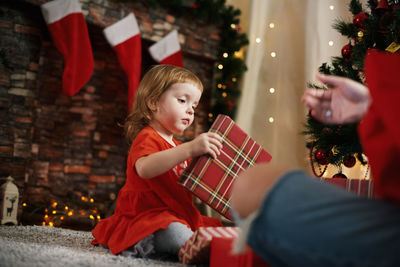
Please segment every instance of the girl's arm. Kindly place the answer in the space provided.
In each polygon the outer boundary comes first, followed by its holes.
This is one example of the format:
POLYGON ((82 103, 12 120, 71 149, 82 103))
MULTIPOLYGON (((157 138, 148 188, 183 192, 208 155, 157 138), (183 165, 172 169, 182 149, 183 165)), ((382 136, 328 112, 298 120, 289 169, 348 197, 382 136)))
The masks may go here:
POLYGON ((164 150, 138 159, 135 164, 136 171, 141 178, 152 178, 166 172, 185 160, 204 154, 210 154, 214 159, 218 156, 222 147, 221 143, 222 139, 218 134, 206 132, 200 135, 193 140, 170 149, 164 150))

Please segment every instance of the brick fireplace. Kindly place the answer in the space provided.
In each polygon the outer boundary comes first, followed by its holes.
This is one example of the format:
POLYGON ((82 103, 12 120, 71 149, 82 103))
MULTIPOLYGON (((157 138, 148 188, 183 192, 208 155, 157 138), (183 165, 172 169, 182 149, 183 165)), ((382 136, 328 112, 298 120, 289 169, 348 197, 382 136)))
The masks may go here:
POLYGON ((130 12, 134 12, 140 27, 142 39, 142 74, 153 62, 146 49, 173 29, 178 29, 184 60, 184 66, 198 75, 204 83, 205 89, 195 122, 179 139, 188 140, 208 129, 208 114, 210 106, 214 65, 216 61, 219 42, 219 30, 216 26, 188 18, 178 17, 166 10, 149 8, 140 3, 86 0, 81 1, 87 24, 95 62, 94 72, 88 83, 74 97, 68 97, 62 94, 61 86, 63 67, 63 57, 54 47, 40 10, 40 4, 47 1, 31 0, 15 0, 0 4, 0 36, 2 60, 0 67, 0 177, 13 176, 20 192, 20 217, 23 223, 40 223, 44 212, 39 209, 54 200, 66 201, 84 196, 95 200, 101 216, 109 215, 114 200, 125 180, 126 157, 128 150, 121 126, 127 114, 127 80, 118 62, 116 55, 103 36, 102 29, 123 18, 130 12), (27 216, 21 203, 36 207, 35 213, 30 209, 27 216))

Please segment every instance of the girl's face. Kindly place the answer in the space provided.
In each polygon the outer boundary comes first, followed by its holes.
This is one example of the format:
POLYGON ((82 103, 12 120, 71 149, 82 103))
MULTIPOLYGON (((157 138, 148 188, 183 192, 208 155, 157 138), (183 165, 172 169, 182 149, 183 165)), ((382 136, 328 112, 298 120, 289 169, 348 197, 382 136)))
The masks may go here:
POLYGON ((198 104, 201 96, 201 92, 198 87, 190 83, 175 83, 161 95, 160 99, 156 104, 155 111, 153 111, 152 126, 156 126, 157 130, 162 132, 170 136, 174 134, 181 134, 187 127, 191 125, 194 119, 194 110, 198 104))

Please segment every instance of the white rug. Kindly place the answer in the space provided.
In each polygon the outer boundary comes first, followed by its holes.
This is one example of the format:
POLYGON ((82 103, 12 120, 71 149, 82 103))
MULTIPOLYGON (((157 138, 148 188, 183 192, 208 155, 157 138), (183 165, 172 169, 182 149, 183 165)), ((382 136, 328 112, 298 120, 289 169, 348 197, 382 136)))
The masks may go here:
POLYGON ((172 262, 140 259, 127 256, 115 256, 104 247, 91 245, 92 236, 90 232, 79 231, 56 228, 37 226, 0 226, 0 266, 63 266, 142 266, 187 266, 176 262, 172 262))

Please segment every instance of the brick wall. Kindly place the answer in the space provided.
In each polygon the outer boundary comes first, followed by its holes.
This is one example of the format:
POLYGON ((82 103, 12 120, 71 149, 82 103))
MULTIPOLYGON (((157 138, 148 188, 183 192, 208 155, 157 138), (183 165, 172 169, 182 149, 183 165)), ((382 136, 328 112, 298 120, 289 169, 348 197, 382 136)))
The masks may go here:
POLYGON ((82 195, 94 197, 104 212, 108 210, 103 204, 112 201, 125 180, 126 157, 128 149, 120 125, 126 117, 127 81, 125 75, 119 65, 116 55, 103 36, 102 29, 126 16, 129 12, 133 12, 138 20, 143 41, 143 69, 154 63, 146 51, 147 47, 161 38, 172 29, 178 29, 184 58, 184 65, 198 75, 203 81, 205 89, 195 122, 180 139, 187 140, 208 129, 207 115, 209 109, 214 65, 219 41, 218 28, 189 18, 180 18, 161 9, 149 9, 140 3, 132 4, 107 1, 87 0, 81 1, 88 27, 95 63, 95 70, 89 82, 73 97, 64 96, 61 91, 63 59, 60 53, 54 47, 41 14, 39 5, 45 1, 19 1, 0 4, 0 42, 4 60, 0 66, 0 177, 14 176, 21 195, 20 203, 42 203, 51 199, 65 199, 82 195))

